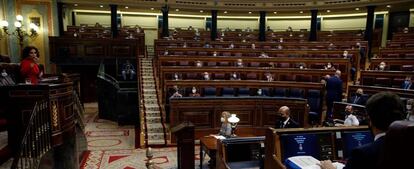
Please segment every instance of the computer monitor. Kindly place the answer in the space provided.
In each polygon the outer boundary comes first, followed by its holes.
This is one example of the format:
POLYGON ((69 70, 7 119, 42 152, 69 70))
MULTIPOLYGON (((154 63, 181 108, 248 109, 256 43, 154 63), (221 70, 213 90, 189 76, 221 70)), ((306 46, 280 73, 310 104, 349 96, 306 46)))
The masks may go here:
POLYGON ((325 132, 321 133, 311 133, 289 134, 282 134, 280 137, 281 145, 282 161, 284 161, 288 158, 293 156, 308 155, 320 160, 333 159, 333 144, 332 137, 333 139, 333 134, 329 132, 325 132))
MULTIPOLYGON (((373 142, 373 136, 371 132, 372 131, 365 130, 367 131, 347 131, 341 132, 342 147, 343 153, 343 159, 347 159, 354 148, 373 142)), ((340 149, 342 148, 338 147, 338 157, 341 157, 340 149)))

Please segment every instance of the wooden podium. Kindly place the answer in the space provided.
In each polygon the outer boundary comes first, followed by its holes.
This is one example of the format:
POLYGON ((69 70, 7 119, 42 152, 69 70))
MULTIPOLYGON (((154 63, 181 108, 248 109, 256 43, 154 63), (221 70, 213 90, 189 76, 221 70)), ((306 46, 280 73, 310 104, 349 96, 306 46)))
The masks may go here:
POLYGON ((194 133, 194 125, 190 122, 187 121, 180 124, 176 126, 171 129, 172 133, 174 133, 177 140, 177 160, 178 168, 181 169, 194 169, 195 167, 195 146, 194 142, 195 138, 194 133))

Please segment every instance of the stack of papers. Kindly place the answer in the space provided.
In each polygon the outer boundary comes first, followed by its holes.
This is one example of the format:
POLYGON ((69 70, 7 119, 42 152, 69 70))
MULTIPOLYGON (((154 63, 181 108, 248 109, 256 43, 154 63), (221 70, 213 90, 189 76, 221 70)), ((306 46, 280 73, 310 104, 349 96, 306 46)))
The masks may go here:
MULTIPOLYGON (((288 169, 321 169, 319 165, 320 161, 311 156, 295 156, 287 159, 285 164, 288 169)), ((337 168, 335 169, 342 169, 344 166, 344 164, 336 162, 332 164, 337 168)))

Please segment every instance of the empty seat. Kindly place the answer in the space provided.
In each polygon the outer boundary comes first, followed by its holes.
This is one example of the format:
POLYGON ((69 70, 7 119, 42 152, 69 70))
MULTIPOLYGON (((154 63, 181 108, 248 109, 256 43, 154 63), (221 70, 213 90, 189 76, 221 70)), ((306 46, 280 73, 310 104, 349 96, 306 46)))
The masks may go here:
POLYGON ((401 70, 404 71, 414 71, 413 65, 402 65, 401 70))
POLYGON ((287 89, 285 88, 275 88, 274 91, 274 96, 277 97, 286 97, 287 95, 287 89))
POLYGON ((279 67, 284 68, 289 68, 290 67, 290 63, 279 63, 279 67))
POLYGON ((271 90, 268 88, 262 88, 262 95, 265 96, 271 96, 271 90))
POLYGON ((246 80, 258 80, 257 74, 255 73, 247 73, 246 76, 246 80))
POLYGON ((304 98, 304 91, 303 89, 293 88, 291 90, 290 88, 290 93, 289 97, 296 98, 304 98))
POLYGON ((370 77, 362 77, 362 79, 361 84, 366 86, 370 86, 374 84, 374 78, 370 77))
POLYGON ((231 52, 223 52, 223 56, 231 56, 231 52))
POLYGON ((212 87, 208 87, 204 88, 204 96, 208 97, 211 96, 209 97, 213 96, 216 96, 216 88, 212 87))
POLYGON ((174 55, 184 55, 184 52, 180 51, 176 51, 175 50, 174 55))
POLYGON ((392 87, 397 88, 401 88, 403 83, 405 79, 401 78, 394 78, 392 81, 392 87))
POLYGON ((304 75, 300 74, 302 75, 297 75, 296 78, 297 81, 302 82, 312 82, 312 76, 310 75, 304 75))
POLYGON ((189 61, 179 61, 179 66, 189 66, 189 61))
POLYGON ((414 53, 406 53, 405 56, 405 58, 414 58, 414 53))
POLYGON ((391 80, 390 78, 378 77, 380 78, 376 78, 375 81, 374 86, 389 87, 391 86, 391 80))
POLYGON ((223 73, 215 73, 214 75, 214 79, 220 80, 224 80, 225 78, 225 74, 223 73))
POLYGON ((307 98, 310 110, 309 111, 309 119, 312 125, 313 124, 318 124, 320 120, 319 121, 321 114, 322 106, 321 102, 322 98, 321 99, 321 94, 320 90, 310 90, 309 89, 307 98))
POLYGON ((399 54, 387 54, 386 57, 389 58, 398 58, 399 56, 399 54))
POLYGON ((250 65, 250 67, 259 67, 260 65, 260 63, 256 62, 251 62, 250 65))
POLYGON ((208 61, 207 66, 216 66, 217 63, 215 62, 209 62, 208 61))
POLYGON ((206 56, 207 54, 208 53, 204 51, 200 51, 199 53, 198 51, 198 55, 202 56, 206 56))
POLYGON ((295 81, 296 79, 294 75, 280 75, 280 81, 295 81))
POLYGON ((225 87, 223 88, 222 89, 222 96, 234 96, 234 88, 225 87))
POLYGON ((243 56, 242 53, 238 53, 240 52, 233 54, 237 57, 242 57, 243 56))
POLYGON ((238 92, 238 96, 250 96, 250 89, 248 88, 239 88, 238 92))
POLYGON ((193 79, 191 80, 195 79, 199 79, 198 74, 196 73, 186 73, 185 75, 185 79, 193 79))
POLYGON ((187 51, 187 55, 191 55, 192 56, 196 55, 196 51, 187 51))
POLYGON ((219 62, 219 66, 230 66, 230 62, 219 62))

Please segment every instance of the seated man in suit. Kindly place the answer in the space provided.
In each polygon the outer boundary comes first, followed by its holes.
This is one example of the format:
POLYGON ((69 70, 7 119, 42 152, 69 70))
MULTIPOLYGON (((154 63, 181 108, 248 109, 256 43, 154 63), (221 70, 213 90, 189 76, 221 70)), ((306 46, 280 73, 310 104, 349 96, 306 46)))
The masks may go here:
MULTIPOLYGON (((387 130, 391 123, 395 121, 405 119, 404 106, 398 95, 390 92, 382 92, 374 95, 368 99, 367 103, 366 108, 369 118, 369 122, 372 133, 375 135, 374 142, 367 144, 363 145, 352 150, 351 154, 348 160, 344 169, 362 169, 381 168, 378 166, 380 155, 383 149, 384 141, 384 137, 387 130)), ((332 162, 328 160, 329 161, 321 161, 320 165, 322 169, 337 169, 332 164, 332 162)))
POLYGON ((363 90, 364 89, 358 88, 355 94, 353 95, 355 96, 353 96, 348 99, 348 103, 356 104, 361 105, 365 105, 367 97, 368 96, 364 95, 363 90))
POLYGON ((402 89, 406 90, 410 90, 414 89, 414 85, 412 85, 412 80, 411 76, 407 76, 404 81, 401 87, 402 87, 402 89))
POLYGON ((281 106, 278 112, 278 113, 280 117, 280 120, 277 121, 276 124, 275 128, 295 128, 299 127, 299 124, 292 119, 290 117, 290 111, 289 107, 285 106, 281 106))
POLYGON ((128 61, 127 59, 125 64, 123 64, 122 69, 122 73, 121 71, 123 79, 123 80, 127 80, 127 75, 129 75, 129 80, 131 80, 135 78, 133 77, 137 74, 136 73, 134 66, 130 63, 129 59, 128 61))

